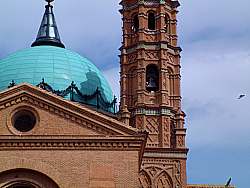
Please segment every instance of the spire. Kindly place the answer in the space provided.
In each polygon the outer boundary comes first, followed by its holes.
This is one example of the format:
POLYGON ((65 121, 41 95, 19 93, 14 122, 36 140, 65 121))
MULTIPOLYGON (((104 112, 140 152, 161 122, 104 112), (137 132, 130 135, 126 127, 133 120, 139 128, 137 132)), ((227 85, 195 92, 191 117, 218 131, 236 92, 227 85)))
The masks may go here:
POLYGON ((44 0, 48 2, 48 4, 44 7, 46 8, 39 30, 36 40, 32 45, 32 47, 36 46, 40 46, 47 45, 61 47, 61 48, 65 48, 64 44, 61 42, 58 30, 56 23, 55 18, 53 11, 53 6, 50 4, 55 0, 44 0))

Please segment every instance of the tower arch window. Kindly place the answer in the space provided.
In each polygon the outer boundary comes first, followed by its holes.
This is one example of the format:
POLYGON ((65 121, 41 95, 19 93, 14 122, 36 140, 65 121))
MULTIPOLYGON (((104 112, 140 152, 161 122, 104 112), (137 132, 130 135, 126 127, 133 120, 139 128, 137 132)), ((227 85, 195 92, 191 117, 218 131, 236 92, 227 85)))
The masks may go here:
POLYGON ((155 13, 153 12, 149 12, 148 15, 148 29, 151 30, 155 30, 156 28, 156 22, 155 13))
POLYGON ((159 71, 157 66, 152 64, 150 65, 148 65, 146 69, 146 90, 151 92, 152 91, 158 91, 159 89, 159 71))
POLYGON ((165 16, 165 28, 167 33, 170 34, 171 34, 171 20, 169 15, 167 13, 165 16))
POLYGON ((132 31, 134 32, 138 32, 139 28, 139 18, 137 14, 133 16, 132 19, 132 31))

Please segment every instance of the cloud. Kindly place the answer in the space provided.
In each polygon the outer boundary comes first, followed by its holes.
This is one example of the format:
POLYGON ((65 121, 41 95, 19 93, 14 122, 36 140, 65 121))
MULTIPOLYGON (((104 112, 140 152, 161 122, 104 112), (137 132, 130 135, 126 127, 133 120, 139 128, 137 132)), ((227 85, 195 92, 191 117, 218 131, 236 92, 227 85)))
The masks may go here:
POLYGON ((249 37, 250 27, 249 23, 250 15, 249 8, 250 4, 249 0, 242 0, 239 2, 224 0, 216 1, 218 0, 194 0, 186 1, 181 1, 182 6, 180 7, 179 18, 179 27, 180 35, 183 42, 188 43, 194 42, 198 40, 209 40, 219 38, 236 38, 243 35, 248 35, 248 39, 249 37))
POLYGON ((187 124, 189 132, 188 137, 189 144, 196 147, 200 145, 211 145, 231 147, 232 145, 237 145, 240 140, 243 141, 246 137, 246 131, 250 132, 250 127, 247 123, 247 118, 250 114, 248 108, 250 105, 250 79, 249 75, 250 65, 250 48, 227 49, 225 43, 225 48, 221 49, 220 45, 215 45, 214 41, 205 41, 192 46, 189 51, 187 50, 182 60, 183 70, 183 100, 184 108, 188 115, 188 122, 187 124), (241 100, 237 100, 237 97, 241 94, 246 94, 247 96, 241 100))
POLYGON ((118 99, 119 102, 120 98, 120 76, 119 71, 120 73, 120 68, 118 67, 114 67, 116 68, 109 69, 103 72, 104 75, 107 80, 110 84, 113 92, 114 94, 118 99))

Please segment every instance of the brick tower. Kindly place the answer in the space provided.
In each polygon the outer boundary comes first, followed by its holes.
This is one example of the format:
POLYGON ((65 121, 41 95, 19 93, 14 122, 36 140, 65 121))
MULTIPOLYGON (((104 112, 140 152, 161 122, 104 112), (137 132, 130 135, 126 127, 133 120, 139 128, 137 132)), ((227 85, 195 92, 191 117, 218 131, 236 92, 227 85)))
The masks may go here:
POLYGON ((140 181, 143 188, 158 188, 162 187, 167 188, 186 188, 186 156, 188 150, 185 145, 185 140, 186 130, 184 127, 184 114, 181 109, 180 76, 180 55, 181 49, 178 45, 177 40, 177 19, 176 21, 177 7, 180 5, 178 1, 164 0, 122 0, 121 4, 122 6, 121 12, 123 19, 123 40, 121 50, 121 102, 120 106, 121 118, 125 123, 142 130, 146 130, 149 134, 140 173, 140 181))

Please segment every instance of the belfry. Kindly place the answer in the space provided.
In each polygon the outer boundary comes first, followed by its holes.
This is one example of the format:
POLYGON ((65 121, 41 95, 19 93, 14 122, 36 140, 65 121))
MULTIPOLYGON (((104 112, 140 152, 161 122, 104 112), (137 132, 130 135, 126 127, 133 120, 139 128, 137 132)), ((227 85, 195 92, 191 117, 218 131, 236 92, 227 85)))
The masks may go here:
POLYGON ((119 107, 109 84, 99 69, 87 58, 66 48, 60 36, 53 9, 53 0, 46 0, 45 11, 37 36, 30 48, 20 50, 0 60, 0 188, 7 188, 174 188, 226 188, 219 185, 191 185, 187 184, 186 164, 188 149, 185 142, 186 130, 184 123, 185 114, 182 110, 181 101, 180 47, 178 46, 177 23, 176 17, 180 3, 176 0, 121 0, 121 8, 123 40, 120 50, 120 103, 119 107))
POLYGON ((177 32, 176 34, 177 23, 176 19, 177 9, 179 5, 178 1, 138 1, 124 0, 120 3, 123 7, 121 11, 123 18, 123 41, 121 51, 121 103, 120 110, 123 121, 131 126, 148 132, 148 137, 143 159, 140 175, 140 179, 144 187, 179 187, 186 184, 186 155, 188 150, 185 145, 185 140, 186 130, 184 127, 184 113, 181 109, 180 78, 180 55, 181 49, 177 45, 177 32))

